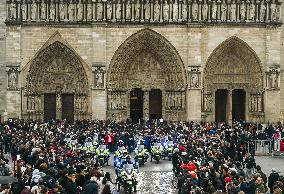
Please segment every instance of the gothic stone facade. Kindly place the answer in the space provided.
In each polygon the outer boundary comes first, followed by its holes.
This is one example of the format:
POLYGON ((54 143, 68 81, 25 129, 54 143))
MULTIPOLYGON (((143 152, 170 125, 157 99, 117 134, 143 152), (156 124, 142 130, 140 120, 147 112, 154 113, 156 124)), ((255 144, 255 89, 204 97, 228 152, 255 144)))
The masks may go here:
POLYGON ((224 89, 228 90, 227 120, 232 120, 232 92, 236 89, 242 89, 246 92, 245 101, 245 117, 247 121, 276 122, 281 119, 280 82, 281 0, 275 0, 144 0, 118 0, 114 1, 88 0, 8 0, 0 3, 1 15, 0 47, 1 65, 0 114, 9 117, 44 119, 44 93, 56 93, 56 117, 62 119, 61 93, 74 93, 74 119, 90 118, 97 119, 127 119, 130 115, 130 91, 134 88, 141 88, 144 92, 144 103, 143 118, 149 118, 149 90, 159 88, 162 92, 162 116, 168 120, 215 120, 215 95, 217 90, 224 89))

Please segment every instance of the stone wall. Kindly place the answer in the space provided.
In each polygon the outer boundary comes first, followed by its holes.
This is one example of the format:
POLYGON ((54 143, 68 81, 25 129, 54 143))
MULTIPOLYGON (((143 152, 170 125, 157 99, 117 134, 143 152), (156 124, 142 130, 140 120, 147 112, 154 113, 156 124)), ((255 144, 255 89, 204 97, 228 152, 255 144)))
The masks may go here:
POLYGON ((6 38, 6 26, 4 22, 5 22, 6 16, 6 5, 5 1, 0 1, 0 114, 3 118, 3 114, 6 108, 6 95, 7 83, 5 57, 5 56, 6 48, 5 50, 6 44, 5 45, 6 38))
MULTIPOLYGON (((25 67, 31 59, 35 56, 37 52, 52 35, 57 31, 61 34, 62 38, 68 43, 91 69, 93 64, 105 64, 107 68, 115 52, 124 41, 132 35, 145 27, 138 25, 125 25, 121 26, 111 25, 98 25, 91 26, 83 25, 84 26, 64 25, 49 26, 27 25, 18 26, 16 25, 8 26, 7 30, 6 55, 6 60, 10 63, 16 64, 20 62, 22 71, 24 76, 29 69, 25 67)), ((279 44, 281 27, 272 28, 261 26, 255 26, 253 27, 225 25, 221 26, 207 26, 179 25, 157 26, 147 26, 147 27, 164 36, 175 48, 181 57, 186 70, 190 66, 200 66, 201 78, 203 77, 203 71, 209 56, 217 46, 227 39, 233 36, 238 37, 249 45, 255 52, 261 61, 264 81, 266 80, 266 74, 267 68, 274 64, 280 64, 280 46, 279 44)), ((200 120, 201 116, 201 99, 202 79, 201 79, 200 88, 191 91, 189 88, 187 100, 187 111, 189 120, 200 120)), ((92 101, 90 105, 93 118, 106 118, 106 92, 103 90, 94 90, 92 83, 92 101)), ((272 114, 279 106, 279 102, 269 103, 272 98, 279 98, 279 90, 278 90, 265 94, 266 102, 265 110, 267 113, 267 120, 272 121, 278 121, 277 113, 272 114)), ((11 110, 17 110, 18 104, 9 104, 11 110)), ((27 78, 21 77, 22 80, 27 78)))

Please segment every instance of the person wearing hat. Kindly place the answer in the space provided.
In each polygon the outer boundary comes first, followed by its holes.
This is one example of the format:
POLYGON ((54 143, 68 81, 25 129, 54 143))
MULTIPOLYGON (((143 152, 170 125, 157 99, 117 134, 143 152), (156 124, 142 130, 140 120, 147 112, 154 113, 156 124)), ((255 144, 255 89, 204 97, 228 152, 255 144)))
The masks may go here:
POLYGON ((277 180, 278 182, 279 177, 279 173, 275 171, 277 170, 274 168, 272 168, 271 173, 268 178, 268 186, 270 189, 270 193, 273 193, 273 187, 276 182, 277 180))

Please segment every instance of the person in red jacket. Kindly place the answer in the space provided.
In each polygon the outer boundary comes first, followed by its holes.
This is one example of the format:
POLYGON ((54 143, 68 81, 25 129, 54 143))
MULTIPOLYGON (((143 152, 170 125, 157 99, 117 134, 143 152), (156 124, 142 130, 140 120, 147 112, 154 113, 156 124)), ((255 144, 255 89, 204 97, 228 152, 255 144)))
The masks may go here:
POLYGON ((114 152, 114 148, 115 138, 113 133, 106 133, 105 138, 106 145, 108 145, 108 150, 109 148, 110 152, 114 152))

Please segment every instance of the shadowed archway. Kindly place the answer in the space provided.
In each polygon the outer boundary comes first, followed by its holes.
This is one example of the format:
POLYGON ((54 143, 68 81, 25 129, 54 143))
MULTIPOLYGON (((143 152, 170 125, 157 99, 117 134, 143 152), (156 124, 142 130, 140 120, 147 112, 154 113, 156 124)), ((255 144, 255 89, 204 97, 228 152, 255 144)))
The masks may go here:
POLYGON ((158 89, 162 91, 163 112, 163 117, 172 120, 183 119, 180 117, 185 117, 185 96, 187 84, 187 74, 183 63, 177 51, 174 47, 168 40, 158 33, 150 29, 143 29, 132 35, 122 43, 116 51, 111 61, 107 74, 107 81, 108 97, 109 101, 115 100, 117 108, 108 103, 108 117, 116 118, 118 117, 129 118, 129 92, 134 88, 140 88, 144 93, 144 109, 143 118, 149 118, 149 91, 153 89, 158 89))
POLYGON ((243 95, 242 100, 246 107, 236 111, 236 106, 234 106, 234 111, 240 115, 247 120, 264 119, 263 108, 263 79, 262 66, 260 60, 254 51, 247 43, 235 36, 234 36, 227 39, 216 48, 209 57, 204 70, 203 85, 204 90, 203 97, 203 110, 205 116, 205 120, 215 120, 216 118, 215 111, 218 106, 223 106, 223 104, 216 104, 216 102, 226 103, 226 115, 227 113, 226 121, 231 122, 232 120, 232 104, 237 104, 231 100, 236 98, 232 98, 233 90, 243 90, 247 95, 243 95), (219 97, 215 95, 217 90, 228 90, 227 96, 228 100, 224 101, 215 98, 219 97))

